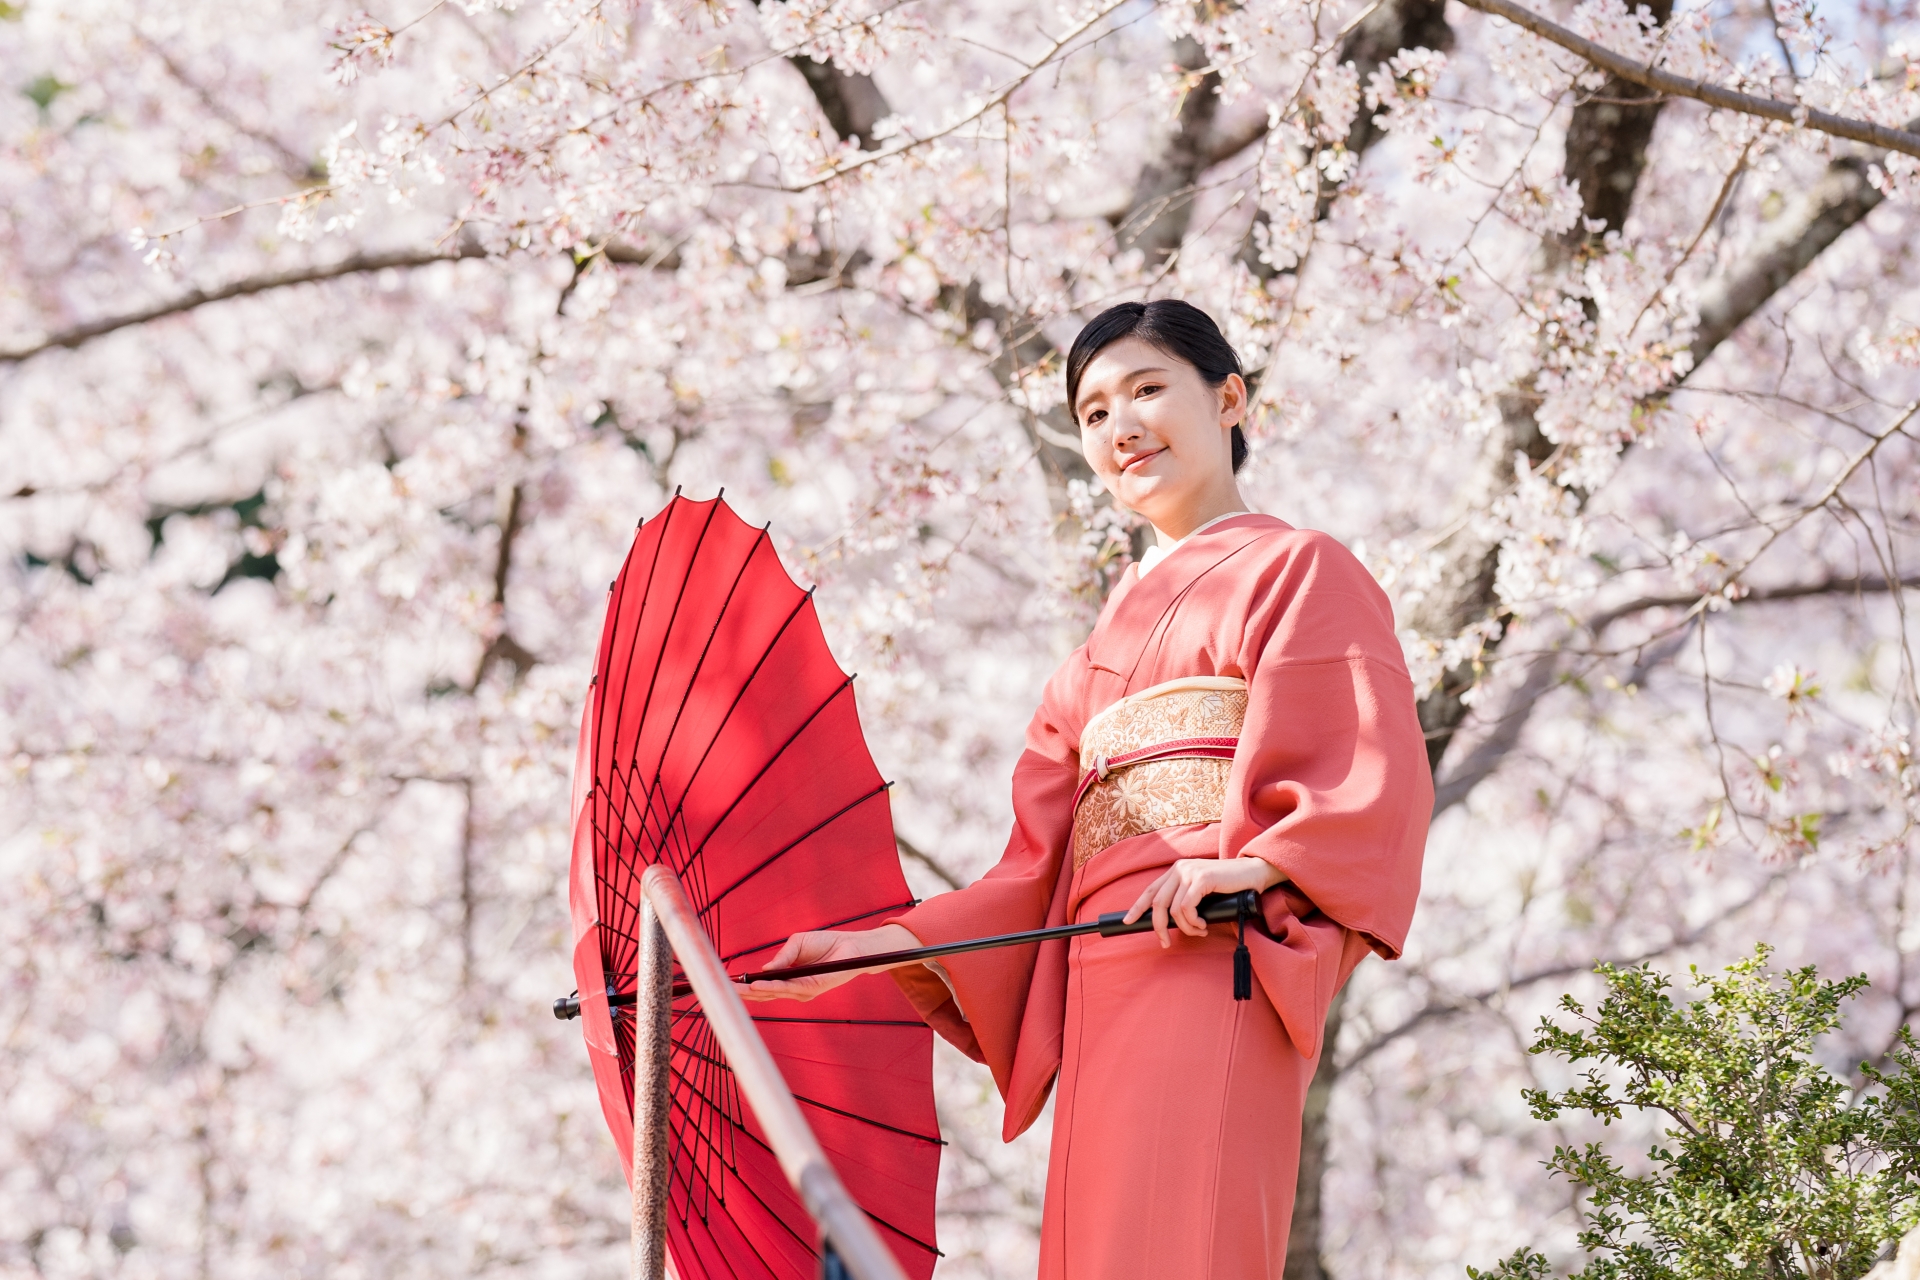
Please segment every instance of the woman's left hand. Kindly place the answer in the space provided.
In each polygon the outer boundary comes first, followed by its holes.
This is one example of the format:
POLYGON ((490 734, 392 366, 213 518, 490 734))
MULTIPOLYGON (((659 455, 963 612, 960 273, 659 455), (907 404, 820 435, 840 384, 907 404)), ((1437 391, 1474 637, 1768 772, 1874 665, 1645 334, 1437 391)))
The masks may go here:
POLYGON ((1201 898, 1213 893, 1235 893, 1247 890, 1264 891, 1286 878, 1273 865, 1260 858, 1248 856, 1226 859, 1212 858, 1182 859, 1173 863, 1139 897, 1123 918, 1130 924, 1151 909, 1153 926, 1163 948, 1170 947, 1169 921, 1187 936, 1200 937, 1207 935, 1207 924, 1196 914, 1201 898))

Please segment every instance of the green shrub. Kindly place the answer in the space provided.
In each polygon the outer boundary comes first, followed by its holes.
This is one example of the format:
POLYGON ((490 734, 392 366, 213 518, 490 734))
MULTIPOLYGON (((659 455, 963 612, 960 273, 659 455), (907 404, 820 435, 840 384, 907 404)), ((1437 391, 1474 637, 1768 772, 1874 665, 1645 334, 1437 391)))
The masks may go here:
MULTIPOLYGON (((1608 992, 1593 1015, 1569 995, 1559 1006, 1575 1020, 1570 1029, 1543 1017, 1532 1051, 1586 1064, 1581 1083, 1563 1092, 1525 1090, 1532 1115, 1549 1122, 1565 1112, 1586 1113, 1610 1124, 1630 1110, 1662 1113, 1664 1141, 1648 1152, 1648 1172, 1630 1177, 1601 1144, 1556 1148, 1547 1168, 1586 1189, 1588 1225, 1578 1238, 1590 1257, 1577 1280, 1853 1280, 1867 1272, 1886 1245, 1920 1220, 1920 1045, 1904 1027, 1883 1071, 1863 1064, 1864 1092, 1813 1061, 1814 1040, 1839 1026, 1841 1005, 1869 984, 1863 976, 1823 983, 1812 966, 1778 975, 1768 970, 1769 947, 1715 977, 1692 976, 1705 993, 1689 1004, 1674 1001, 1669 977, 1650 968, 1599 967, 1608 992)), ((1489 1272, 1467 1268, 1472 1280, 1541 1280, 1551 1273, 1547 1258, 1524 1247, 1489 1272)))

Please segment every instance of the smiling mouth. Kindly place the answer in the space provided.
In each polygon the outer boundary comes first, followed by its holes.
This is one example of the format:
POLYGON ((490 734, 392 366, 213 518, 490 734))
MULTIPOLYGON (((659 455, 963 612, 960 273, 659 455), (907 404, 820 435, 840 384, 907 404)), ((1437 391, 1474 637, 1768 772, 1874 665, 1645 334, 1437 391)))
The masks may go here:
POLYGON ((1127 472, 1135 469, 1160 453, 1165 451, 1164 447, 1146 453, 1137 455, 1125 463, 1121 468, 1121 472, 1127 472))

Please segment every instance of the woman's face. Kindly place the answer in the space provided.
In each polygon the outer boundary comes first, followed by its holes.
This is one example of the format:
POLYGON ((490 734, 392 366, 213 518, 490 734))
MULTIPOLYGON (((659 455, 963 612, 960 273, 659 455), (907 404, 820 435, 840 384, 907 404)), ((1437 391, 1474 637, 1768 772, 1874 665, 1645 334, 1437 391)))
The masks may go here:
POLYGON ((1083 373, 1075 407, 1086 460, 1120 502, 1172 537, 1181 537, 1214 516, 1241 506, 1232 470, 1231 429, 1244 415, 1247 392, 1242 378, 1233 374, 1219 387, 1210 387, 1192 365, 1138 338, 1126 338, 1103 348, 1083 373))

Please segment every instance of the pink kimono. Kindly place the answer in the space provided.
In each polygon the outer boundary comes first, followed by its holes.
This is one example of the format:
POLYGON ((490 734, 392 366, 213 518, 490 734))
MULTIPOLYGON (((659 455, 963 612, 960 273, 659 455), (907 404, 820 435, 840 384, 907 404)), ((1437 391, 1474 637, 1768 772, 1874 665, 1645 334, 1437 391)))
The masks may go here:
POLYGON ((1142 578, 1129 569, 1089 638, 1051 677, 1012 780, 1016 822, 1001 862, 970 887, 932 898, 897 919, 926 944, 1092 919, 1127 907, 1175 859, 1253 856, 1270 861, 1287 879, 1261 899, 1270 938, 1250 928, 1254 998, 1233 1000, 1231 924, 1163 950, 1152 933, 965 954, 946 959, 947 981, 920 965, 894 972, 912 1004, 941 1035, 990 1068, 1005 1102, 1008 1141, 1031 1125, 1059 1080, 1041 1243, 1042 1280, 1280 1278, 1296 1184, 1301 1114, 1329 1002, 1367 952, 1398 956, 1414 910, 1433 794, 1421 730, 1387 599, 1365 568, 1332 538, 1255 514, 1222 520, 1190 538, 1142 578), (1245 719, 1227 774, 1220 821, 1161 827, 1076 856, 1072 838, 1082 730, 1099 711, 1138 691, 1193 676, 1244 679, 1245 719))

